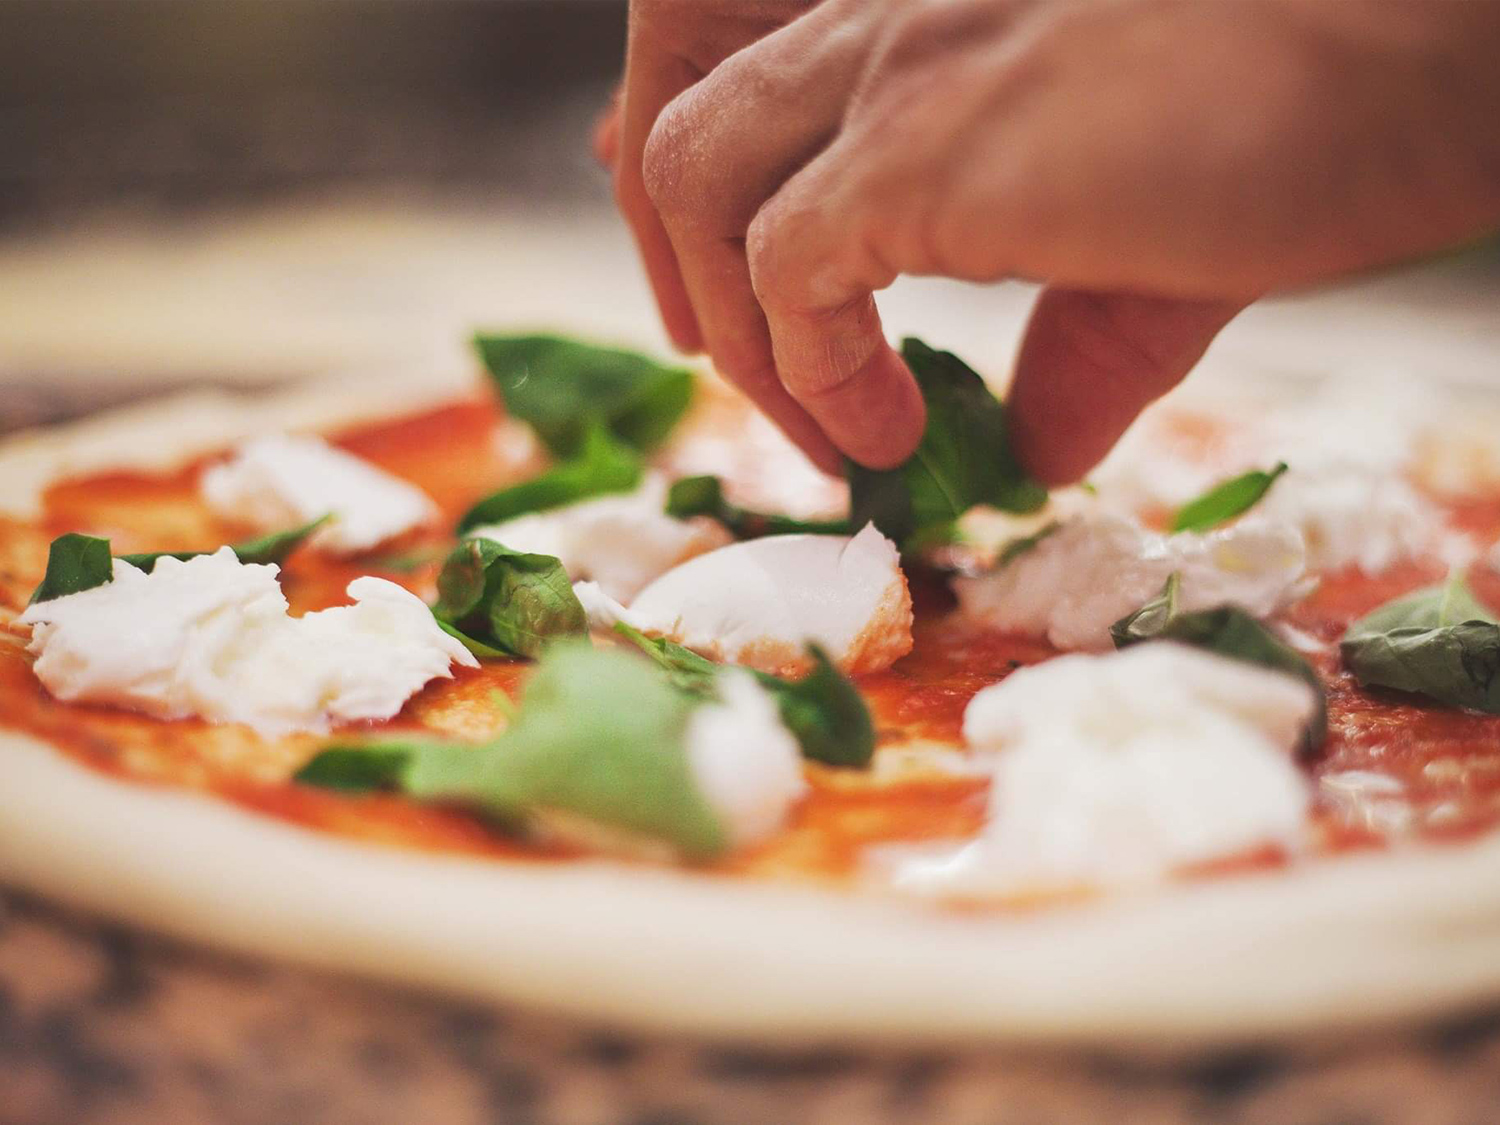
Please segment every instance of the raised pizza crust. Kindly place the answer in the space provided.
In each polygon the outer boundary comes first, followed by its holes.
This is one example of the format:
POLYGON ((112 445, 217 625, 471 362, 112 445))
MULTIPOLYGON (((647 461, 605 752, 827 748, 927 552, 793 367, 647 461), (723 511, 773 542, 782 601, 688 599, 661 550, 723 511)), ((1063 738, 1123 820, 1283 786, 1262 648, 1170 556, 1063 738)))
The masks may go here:
MULTIPOLYGON (((190 792, 119 781, 87 769, 29 736, 0 730, 0 879, 172 934, 238 950, 621 1023, 784 1042, 829 1039, 1062 1041, 1188 1049, 1262 1037, 1349 1029, 1445 1011, 1500 997, 1500 835, 1471 844, 1317 860, 1280 872, 1190 883, 1026 915, 955 915, 916 903, 597 862, 538 864, 458 858, 365 845, 305 830, 190 792)), ((119 465, 164 467, 262 429, 330 427, 429 404, 464 392, 465 386, 361 384, 355 396, 346 384, 257 399, 253 406, 226 396, 192 396, 0 444, 0 511, 31 514, 51 477, 119 465)))

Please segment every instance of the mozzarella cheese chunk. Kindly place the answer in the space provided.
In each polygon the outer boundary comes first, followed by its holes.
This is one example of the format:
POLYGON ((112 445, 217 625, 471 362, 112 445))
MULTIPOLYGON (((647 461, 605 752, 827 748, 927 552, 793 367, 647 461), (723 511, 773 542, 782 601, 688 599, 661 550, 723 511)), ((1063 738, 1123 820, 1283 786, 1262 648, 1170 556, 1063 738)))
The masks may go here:
POLYGON ((149 574, 117 558, 111 583, 31 606, 18 620, 34 627, 29 650, 36 654, 35 672, 58 699, 119 705, 168 719, 196 716, 215 722, 242 722, 269 736, 298 730, 325 732, 333 722, 388 719, 427 681, 451 676, 451 663, 474 667, 478 662, 459 642, 441 631, 423 601, 394 583, 368 576, 353 580, 347 591, 356 603, 290 618, 274 565, 242 565, 228 546, 215 553, 183 561, 162 557, 149 574))
POLYGON ((906 857, 894 869, 898 885, 923 892, 1009 895, 1113 887, 1159 880, 1186 866, 1229 858, 1269 845, 1291 850, 1302 842, 1312 788, 1293 761, 1292 750, 1317 704, 1311 687, 1295 677, 1160 641, 1103 656, 1075 654, 1028 667, 976 695, 965 713, 964 736, 973 749, 994 755, 987 825, 978 840, 946 854, 906 857))
POLYGON ((815 641, 845 671, 866 672, 884 669, 912 648, 912 605, 896 546, 869 524, 858 535, 850 537, 803 534, 776 536, 736 543, 699 556, 671 570, 644 589, 627 608, 607 596, 595 583, 580 583, 574 588, 597 629, 622 621, 650 635, 669 638, 712 659, 740 664, 783 675, 807 669, 804 645, 815 641))
POLYGON ((798 743, 782 722, 777 702, 749 673, 735 669, 721 674, 717 682, 720 700, 699 706, 690 716, 684 737, 689 766, 702 794, 718 814, 734 847, 754 843, 769 837, 783 825, 790 809, 806 792, 798 743))
POLYGON ((1399 474, 1374 471, 1351 463, 1330 463, 1306 470, 1294 466, 1276 482, 1254 511, 1257 516, 1299 528, 1305 541, 1309 569, 1332 570, 1355 567, 1372 576, 1397 565, 1435 552, 1443 527, 1431 508, 1399 474))
POLYGON ((333 553, 350 554, 366 551, 437 517, 437 507, 420 489, 317 437, 277 435, 254 439, 239 448, 228 462, 209 468, 201 477, 200 492, 210 508, 223 518, 249 522, 267 531, 291 528, 332 513, 335 519, 316 534, 312 542, 333 553))
POLYGON ((1305 549, 1301 534, 1289 525, 1249 517, 1229 528, 1205 534, 1160 535, 1114 513, 1100 512, 1067 521, 1025 553, 981 575, 954 579, 953 587, 963 611, 970 618, 1000 630, 1044 637, 1061 649, 1106 649, 1110 647, 1109 626, 1153 598, 1173 573, 1181 575, 1180 606, 1187 611, 1233 603, 1259 618, 1268 615, 1305 591, 1305 549))
POLYGON ((668 486, 663 476, 652 473, 634 493, 605 496, 472 529, 468 535, 489 538, 517 551, 555 556, 573 580, 594 580, 609 597, 627 602, 655 578, 688 559, 729 542, 729 533, 711 519, 678 520, 664 513, 668 486))

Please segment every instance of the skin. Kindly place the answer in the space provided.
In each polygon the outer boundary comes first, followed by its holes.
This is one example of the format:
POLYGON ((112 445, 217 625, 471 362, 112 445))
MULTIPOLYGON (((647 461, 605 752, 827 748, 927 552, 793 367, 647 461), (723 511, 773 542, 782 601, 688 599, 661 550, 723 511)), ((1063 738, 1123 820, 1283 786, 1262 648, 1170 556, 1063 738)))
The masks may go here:
POLYGON ((1262 295, 1438 252, 1500 228, 1500 2, 1438 0, 822 0, 633 0, 623 90, 595 136, 673 341, 685 351, 703 351, 826 470, 837 471, 840 452, 875 468, 898 464, 914 450, 926 419, 911 376, 884 338, 873 295, 903 273, 988 281, 1020 277, 1045 285, 1022 341, 1009 397, 1014 437, 1023 463, 1046 484, 1076 480, 1096 463, 1144 407, 1183 379, 1218 332, 1246 305, 1262 295))

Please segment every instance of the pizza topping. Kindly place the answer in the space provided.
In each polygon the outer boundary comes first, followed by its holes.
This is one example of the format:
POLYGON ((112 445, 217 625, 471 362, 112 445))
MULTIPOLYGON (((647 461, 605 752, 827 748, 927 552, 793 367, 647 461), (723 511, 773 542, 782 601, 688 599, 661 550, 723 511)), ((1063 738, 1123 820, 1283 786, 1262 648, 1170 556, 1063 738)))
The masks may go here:
POLYGON ((596 628, 608 628, 620 621, 651 636, 664 637, 717 661, 736 663, 777 674, 805 671, 810 666, 803 647, 810 642, 821 646, 839 668, 853 673, 883 670, 911 649, 912 604, 895 545, 869 525, 856 536, 784 535, 736 543, 699 556, 671 570, 649 585, 626 607, 606 596, 595 583, 580 583, 574 588, 596 628))
POLYGON ((1328 462, 1313 468, 1296 467, 1268 495, 1257 513, 1265 518, 1290 524, 1302 532, 1307 548, 1308 566, 1316 570, 1336 570, 1354 566, 1369 576, 1379 574, 1394 566, 1433 554, 1443 535, 1442 523, 1428 502, 1399 474, 1373 471, 1347 462, 1328 462))
MULTIPOLYGON (((752 675, 777 701, 782 721, 799 743, 803 756, 833 766, 864 767, 870 764, 875 748, 875 732, 869 710, 855 685, 835 668, 823 650, 812 644, 806 652, 814 670, 798 681, 753 670, 752 675)), ((670 640, 650 638, 620 621, 614 630, 652 658, 678 689, 699 695, 712 695, 725 668, 670 640)))
POLYGON ((596 650, 584 643, 563 643, 549 650, 526 689, 517 718, 505 732, 489 743, 394 742, 332 748, 313 760, 297 777, 304 782, 342 788, 390 786, 419 799, 466 804, 517 826, 558 813, 624 836, 664 842, 687 858, 710 858, 774 832, 804 790, 795 741, 779 720, 775 703, 749 675, 731 669, 717 679, 714 696, 702 699, 677 689, 647 663, 618 651, 596 650))
POLYGON ((769 535, 794 534, 799 533, 849 535, 848 519, 801 520, 784 514, 756 512, 731 503, 726 499, 722 482, 717 476, 703 475, 679 479, 673 483, 666 497, 666 510, 669 515, 682 520, 704 515, 716 520, 738 539, 756 538, 769 535))
POLYGON ((1292 850, 1300 844, 1310 803, 1310 787, 1289 754, 1317 705, 1309 687, 1298 679, 1172 643, 1158 643, 1103 656, 1069 655, 1019 670, 975 696, 964 716, 964 735, 972 748, 995 755, 987 826, 980 838, 948 854, 911 856, 894 873, 900 886, 925 892, 1008 895, 1102 888, 1159 880, 1186 866, 1226 858, 1270 845, 1292 850))
POLYGON ((1180 575, 1171 575, 1161 593, 1140 609, 1112 625, 1111 634, 1117 649, 1148 641, 1174 641, 1221 656, 1296 676, 1313 690, 1317 706, 1303 737, 1303 749, 1310 752, 1321 746, 1327 736, 1327 705, 1325 689, 1313 666, 1262 623, 1234 605, 1183 613, 1180 603, 1180 575))
POLYGON ((290 618, 274 565, 245 565, 229 547, 184 561, 163 557, 149 574, 121 559, 113 561, 112 582, 33 604, 18 620, 31 626, 35 673, 52 694, 63 700, 115 704, 164 718, 197 716, 216 722, 241 722, 267 735, 299 730, 323 731, 336 722, 390 718, 427 681, 451 675, 450 664, 474 665, 474 658, 455 640, 443 633, 422 601, 395 584, 374 577, 357 578, 347 589, 355 604, 290 618))
POLYGON ((496 541, 516 551, 554 556, 574 580, 594 580, 611 599, 629 600, 653 579, 685 560, 726 543, 729 537, 717 525, 702 519, 674 518, 663 511, 668 489, 662 475, 648 472, 634 492, 597 498, 470 529, 467 535, 496 541))
POLYGON ((1265 617, 1301 594, 1305 588, 1305 551, 1300 533, 1286 525, 1253 518, 1209 534, 1160 535, 1116 514, 1102 512, 1070 519, 1011 561, 976 577, 956 578, 952 584, 963 612, 975 620, 1001 630, 1044 637, 1060 648, 1106 649, 1111 644, 1110 625, 1154 596, 1173 573, 1180 574, 1179 600, 1183 611, 1233 604, 1255 617, 1265 617))
POLYGON ((1253 470, 1225 481, 1180 508, 1175 515, 1171 529, 1175 532, 1193 531, 1204 532, 1237 518, 1256 505, 1288 467, 1285 462, 1280 462, 1269 471, 1253 470))
POLYGON ((1461 575, 1456 573, 1445 584, 1427 588, 1389 603, 1351 625, 1341 642, 1342 659, 1361 684, 1417 693, 1446 704, 1500 714, 1500 624, 1475 598, 1461 575))
POLYGON ((304 524, 332 513, 333 521, 314 535, 314 544, 337 554, 361 553, 430 521, 438 514, 435 505, 420 489, 317 437, 277 435, 258 438, 242 445, 228 462, 208 468, 199 484, 205 502, 221 517, 270 529, 304 524))
POLYGON ((536 658, 547 641, 560 636, 581 635, 587 631, 588 618, 573 591, 570 580, 560 561, 552 555, 514 550, 486 538, 468 538, 461 542, 447 558, 437 580, 439 599, 431 611, 443 628, 480 657, 511 656, 536 658))
POLYGON ((1011 452, 1004 407, 991 393, 980 376, 954 355, 930 348, 919 340, 909 338, 902 343, 902 354, 921 388, 928 414, 926 428, 917 450, 907 462, 893 470, 877 471, 849 464, 851 526, 858 527, 870 522, 908 549, 943 540, 951 534, 952 524, 971 508, 982 504, 1008 511, 1031 512, 1044 505, 1047 491, 1026 476, 1011 452))
POLYGON ((688 369, 663 366, 643 355, 550 335, 511 336, 480 334, 474 339, 479 355, 501 393, 509 415, 528 423, 554 455, 570 459, 580 453, 588 430, 598 427, 634 450, 646 452, 658 445, 672 431, 692 400, 695 380, 688 369))
POLYGON ((643 468, 641 457, 635 450, 619 441, 600 423, 593 423, 584 431, 577 449, 568 459, 531 478, 493 493, 474 504, 459 520, 458 531, 465 532, 479 526, 500 524, 528 514, 553 510, 605 495, 634 492, 641 483, 643 468))

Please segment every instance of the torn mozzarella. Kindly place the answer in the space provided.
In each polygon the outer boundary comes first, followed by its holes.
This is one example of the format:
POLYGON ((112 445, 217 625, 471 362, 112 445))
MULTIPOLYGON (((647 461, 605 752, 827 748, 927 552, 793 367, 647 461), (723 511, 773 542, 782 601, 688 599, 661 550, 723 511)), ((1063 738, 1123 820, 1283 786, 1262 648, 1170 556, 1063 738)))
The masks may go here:
POLYGON ((1232 857, 1268 846, 1294 850, 1302 840, 1312 792, 1291 753, 1317 704, 1312 689, 1298 678, 1171 643, 1154 642, 1104 656, 1076 654, 1022 669, 975 696, 964 716, 964 736, 973 749, 993 754, 993 780, 986 827, 978 840, 943 854, 908 855, 893 869, 897 882, 907 889, 948 894, 1026 894, 1109 887, 1158 880, 1184 867, 1232 857))
POLYGON ((473 655, 438 627, 425 603, 396 584, 374 577, 357 578, 347 589, 355 604, 290 618, 274 565, 242 565, 228 546, 215 553, 183 561, 162 557, 149 574, 116 559, 111 583, 31 606, 18 620, 32 625, 36 674, 51 693, 62 700, 115 704, 169 719, 197 716, 213 722, 242 722, 265 734, 327 730, 332 722, 386 719, 396 714, 407 699, 429 680, 451 676, 450 664, 475 666, 473 655))
POLYGON ((982 575, 955 579, 952 584, 964 614, 995 629, 1045 637, 1059 648, 1107 649, 1110 645, 1109 626, 1155 597, 1173 573, 1181 575, 1180 606, 1187 611, 1232 603, 1261 618, 1273 612, 1305 591, 1305 547, 1296 528, 1251 517, 1220 531, 1167 536, 1155 533, 1124 517, 1102 512, 1068 521, 1028 551, 982 575))
POLYGON ((648 585, 626 608, 609 598, 593 583, 580 583, 574 588, 597 629, 622 621, 650 635, 668 638, 711 658, 777 673, 789 673, 806 669, 805 643, 819 643, 845 671, 868 672, 885 668, 911 649, 912 604, 895 545, 869 524, 855 537, 802 534, 767 537, 730 545, 689 560, 648 585))
POLYGON ((734 847, 754 843, 769 837, 783 825, 790 809, 806 792, 798 743, 783 723, 777 702, 749 673, 731 669, 717 677, 718 700, 700 705, 690 716, 684 737, 688 762, 701 793, 718 814, 734 847))
POLYGON ((634 493, 605 496, 472 529, 468 534, 491 539, 517 551, 550 555, 558 558, 573 580, 594 580, 611 599, 629 600, 655 578, 688 559, 726 543, 730 537, 720 525, 709 519, 679 520, 665 514, 667 483, 660 474, 650 473, 634 493))
POLYGON ((1308 469, 1294 466, 1276 482, 1254 511, 1257 516, 1298 527, 1304 538, 1309 569, 1330 570, 1354 567, 1375 576, 1395 565, 1435 552, 1443 527, 1430 506, 1399 474, 1372 470, 1342 461, 1308 469))
POLYGON ((286 529, 332 514, 334 521, 317 532, 312 542, 329 551, 347 554, 368 550, 435 518, 438 513, 431 499, 415 486, 313 436, 274 435, 255 439, 240 447, 229 461, 206 470, 199 485, 206 503, 222 518, 248 522, 267 531, 286 529))

